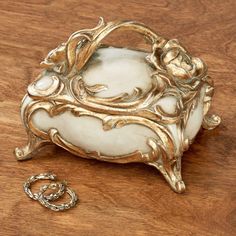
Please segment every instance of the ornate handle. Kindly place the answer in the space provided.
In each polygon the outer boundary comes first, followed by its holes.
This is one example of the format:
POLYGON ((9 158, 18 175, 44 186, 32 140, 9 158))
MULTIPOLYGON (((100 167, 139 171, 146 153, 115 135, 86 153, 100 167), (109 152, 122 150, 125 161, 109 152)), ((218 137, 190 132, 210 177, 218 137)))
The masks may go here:
POLYGON ((76 63, 77 70, 80 71, 89 59, 93 54, 103 39, 116 30, 121 29, 125 30, 129 30, 137 32, 147 38, 150 43, 156 47, 163 44, 166 40, 158 35, 146 26, 140 23, 133 21, 120 21, 105 23, 102 17, 100 21, 96 27, 92 29, 82 30, 78 31, 71 35, 71 36, 67 42, 67 50, 68 68, 70 72, 72 68, 76 63), (80 49, 78 51, 77 49, 79 45, 80 49))
MULTIPOLYGON (((159 36, 148 27, 143 24, 133 21, 118 21, 105 23, 102 17, 97 26, 92 29, 86 29, 80 30, 72 34, 69 38, 66 43, 63 43, 56 48, 57 49, 52 50, 41 64, 44 68, 51 69, 58 73, 63 74, 69 78, 73 77, 76 71, 80 71, 96 50, 100 44, 103 39, 116 30, 120 29, 125 30, 133 31, 137 32, 145 37, 152 45, 152 55, 154 55, 157 48, 162 47, 166 44, 167 40, 159 36), (72 70, 75 66, 77 70, 72 70)), ((157 69, 158 66, 153 59, 153 63, 157 69)))

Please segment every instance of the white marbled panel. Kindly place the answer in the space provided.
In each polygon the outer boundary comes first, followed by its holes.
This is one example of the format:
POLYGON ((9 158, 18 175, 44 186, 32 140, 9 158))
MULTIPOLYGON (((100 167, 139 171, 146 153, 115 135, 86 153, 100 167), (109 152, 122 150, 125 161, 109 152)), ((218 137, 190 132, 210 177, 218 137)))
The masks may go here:
POLYGON ((138 87, 145 91, 151 87, 151 78, 150 76, 153 71, 151 67, 147 64, 145 58, 147 54, 143 52, 126 49, 114 48, 102 48, 98 50, 96 55, 90 60, 86 70, 82 74, 84 80, 86 84, 90 85, 101 84, 107 85, 108 89, 100 92, 95 96, 103 97, 107 97, 114 96, 118 95, 122 93, 127 93, 132 94, 135 87, 138 87))
POLYGON ((203 101, 205 93, 206 88, 205 86, 201 89, 201 93, 200 98, 196 106, 196 107, 190 115, 185 129, 184 136, 185 138, 189 138, 190 140, 194 138, 198 132, 201 126, 203 119, 203 111, 204 113, 203 106, 203 101))
POLYGON ((48 131, 52 127, 57 129, 62 137, 66 140, 75 145, 89 151, 97 151, 103 154, 108 155, 124 155, 139 150, 146 152, 150 151, 150 147, 146 143, 147 139, 150 137, 156 138, 156 134, 150 129, 140 125, 136 124, 132 124, 119 128, 112 129, 108 131, 104 131, 103 129, 101 120, 93 117, 87 116, 77 117, 73 116, 71 112, 66 112, 60 115, 50 118, 46 111, 41 110, 36 113, 33 117, 33 121, 36 126, 41 130, 48 131))

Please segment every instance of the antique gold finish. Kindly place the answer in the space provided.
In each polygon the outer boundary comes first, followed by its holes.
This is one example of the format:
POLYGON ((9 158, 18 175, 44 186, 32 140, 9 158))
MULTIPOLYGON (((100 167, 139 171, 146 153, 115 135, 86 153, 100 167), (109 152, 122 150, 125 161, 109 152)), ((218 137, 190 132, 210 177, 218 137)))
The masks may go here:
POLYGON ((49 143, 54 143, 79 156, 86 158, 94 158, 100 160, 119 163, 142 162, 155 167, 161 172, 174 191, 181 193, 186 189, 181 176, 181 158, 184 151, 188 149, 189 145, 193 140, 184 139, 184 131, 190 114, 194 110, 199 99, 201 90, 205 88, 204 105, 204 118, 202 126, 207 129, 214 129, 220 122, 220 118, 215 115, 209 116, 208 112, 213 94, 213 83, 207 74, 207 66, 198 58, 190 56, 186 49, 181 46, 177 40, 168 40, 161 37, 144 25, 133 21, 121 21, 105 23, 101 17, 99 24, 95 28, 81 30, 72 34, 66 43, 62 43, 56 49, 52 50, 41 64, 45 70, 53 72, 52 85, 48 90, 39 90, 36 86, 37 80, 28 87, 28 95, 32 100, 25 110, 23 121, 29 135, 29 142, 24 148, 16 148, 15 153, 18 160, 24 160, 30 158, 35 150, 49 143), (139 88, 135 88, 132 94, 121 94, 115 97, 103 98, 96 96, 98 92, 106 89, 106 85, 98 84, 94 86, 86 85, 80 73, 88 61, 100 46, 103 39, 117 29, 122 29, 135 31, 143 35, 152 46, 152 51, 146 59, 153 69, 151 88, 147 91, 143 91, 139 88), (156 138, 148 138, 147 143, 152 151, 144 154, 140 150, 120 156, 109 156, 96 152, 89 152, 78 147, 63 139, 57 129, 52 128, 47 132, 37 129, 32 120, 32 115, 40 109, 45 110, 52 117, 69 110, 75 116, 91 116, 101 120, 104 130, 108 130, 121 127, 130 124, 137 124, 145 126, 155 132, 156 138), (155 105, 159 99, 167 96, 175 96, 178 100, 175 114, 167 114, 160 106, 155 105), (175 123, 180 134, 181 146, 177 147, 170 132, 166 126, 175 123))

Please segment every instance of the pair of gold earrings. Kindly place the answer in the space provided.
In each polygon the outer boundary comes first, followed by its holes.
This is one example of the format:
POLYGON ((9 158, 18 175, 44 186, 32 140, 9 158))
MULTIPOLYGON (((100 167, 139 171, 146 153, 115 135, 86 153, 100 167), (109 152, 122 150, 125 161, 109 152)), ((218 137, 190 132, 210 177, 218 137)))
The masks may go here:
POLYGON ((34 175, 28 178, 26 182, 23 185, 24 192, 25 192, 28 197, 39 202, 45 207, 50 209, 54 211, 63 211, 75 206, 78 200, 78 198, 76 194, 72 189, 67 187, 67 185, 66 181, 62 181, 58 182, 57 179, 56 175, 52 173, 41 173, 43 174, 34 175), (50 180, 53 182, 41 186, 39 192, 35 193, 32 193, 31 188, 31 184, 39 180, 50 180), (58 204, 51 203, 54 201, 58 199, 64 195, 66 192, 70 197, 70 201, 66 203, 58 204), (44 193, 48 190, 56 190, 58 191, 48 194, 44 193))

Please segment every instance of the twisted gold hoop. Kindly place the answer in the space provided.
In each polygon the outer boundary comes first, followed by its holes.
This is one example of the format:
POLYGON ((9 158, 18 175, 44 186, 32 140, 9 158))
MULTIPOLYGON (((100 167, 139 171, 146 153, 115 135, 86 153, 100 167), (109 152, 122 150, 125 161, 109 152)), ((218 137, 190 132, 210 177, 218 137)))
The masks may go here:
POLYGON ((69 188, 67 186, 66 191, 66 192, 70 197, 71 198, 69 202, 67 203, 63 203, 58 205, 51 203, 47 200, 43 194, 47 189, 52 189, 56 186, 60 184, 58 183, 50 183, 52 184, 45 185, 40 188, 40 193, 38 199, 38 200, 41 204, 47 208, 48 208, 54 211, 63 211, 69 209, 74 206, 75 206, 78 200, 78 198, 75 192, 69 188))
MULTIPOLYGON (((32 193, 31 188, 31 184, 39 180, 56 180, 56 175, 51 173, 43 173, 41 174, 32 176, 24 183, 23 187, 24 191, 30 198, 34 200, 38 200, 39 195, 41 194, 40 192, 36 193, 32 193)), ((65 190, 65 183, 63 182, 56 185, 58 186, 58 190, 56 193, 52 193, 49 195, 44 195, 45 199, 50 200, 55 200, 57 199, 64 194, 65 190)))

